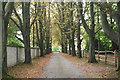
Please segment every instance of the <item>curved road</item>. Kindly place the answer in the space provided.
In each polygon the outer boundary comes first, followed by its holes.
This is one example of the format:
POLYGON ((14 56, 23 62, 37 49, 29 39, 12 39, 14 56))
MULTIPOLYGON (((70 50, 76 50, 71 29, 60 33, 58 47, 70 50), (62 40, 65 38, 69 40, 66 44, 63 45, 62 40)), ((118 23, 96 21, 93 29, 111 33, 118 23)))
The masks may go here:
POLYGON ((82 70, 78 68, 74 65, 68 60, 60 54, 59 55, 56 51, 56 53, 52 53, 54 54, 52 55, 50 60, 45 69, 45 73, 47 78, 85 78, 85 76, 82 70))

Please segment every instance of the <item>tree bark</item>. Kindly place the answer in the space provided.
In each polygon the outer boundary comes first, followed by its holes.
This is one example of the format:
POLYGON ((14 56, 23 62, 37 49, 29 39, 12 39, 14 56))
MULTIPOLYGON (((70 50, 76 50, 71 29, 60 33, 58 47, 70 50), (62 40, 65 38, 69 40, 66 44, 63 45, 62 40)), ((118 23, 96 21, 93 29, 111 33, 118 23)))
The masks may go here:
POLYGON ((77 53, 79 58, 82 58, 81 49, 81 44, 82 40, 80 40, 80 22, 78 22, 77 33, 77 53))
MULTIPOLYGON (((71 39, 69 39, 69 55, 71 55, 71 39)), ((69 35, 70 35, 70 34, 69 33, 69 35)))
POLYGON ((95 34, 91 31, 90 30, 89 37, 90 44, 89 47, 89 57, 88 61, 89 63, 93 63, 97 62, 95 58, 95 34))
POLYGON ((3 47, 2 47, 2 52, 3 54, 2 54, 2 77, 7 76, 7 46, 6 45, 7 45, 7 29, 8 29, 9 20, 12 13, 14 7, 14 2, 9 2, 9 3, 7 3, 8 4, 7 7, 6 7, 6 4, 3 2, 2 4, 3 4, 2 7, 3 8, 3 24, 2 25, 3 25, 3 47), (6 8, 5 8, 6 7, 6 8))
POLYGON ((49 44, 50 40, 50 3, 47 4, 49 4, 48 17, 48 23, 47 28, 46 39, 47 47, 47 51, 46 51, 48 55, 50 52, 50 47, 49 49, 50 45, 50 42, 49 44))
MULTIPOLYGON (((30 2, 26 2, 24 3, 23 1, 22 5, 22 9, 23 19, 23 26, 21 26, 22 28, 22 32, 21 30, 23 37, 25 50, 25 62, 23 63, 29 64, 27 63, 31 63, 31 56, 30 43, 30 2)), ((21 23, 21 25, 22 25, 22 24, 21 23)))
POLYGON ((43 26, 40 20, 39 19, 39 24, 40 36, 40 44, 41 48, 40 46, 41 56, 40 54, 41 57, 44 56, 43 49, 43 33, 42 32, 43 26))
POLYGON ((76 56, 75 48, 74 37, 75 30, 73 30, 72 35, 72 56, 76 56))
POLYGON ((52 53, 52 38, 51 36, 50 45, 50 53, 52 53))
POLYGON ((77 34, 77 50, 78 58, 82 58, 81 49, 81 44, 82 40, 80 40, 80 28, 81 24, 80 23, 80 18, 79 20, 80 16, 80 15, 79 11, 80 13, 79 7, 78 5, 77 11, 78 21, 77 34))
POLYGON ((62 31, 61 32, 61 42, 62 40, 61 45, 62 49, 62 53, 64 53, 64 42, 63 35, 64 35, 62 31))
MULTIPOLYGON (((40 54, 40 57, 43 57, 44 56, 44 52, 43 52, 44 48, 43 48, 43 25, 41 21, 41 19, 43 19, 43 17, 39 18, 38 22, 39 21, 39 33, 40 33, 40 38, 38 34, 38 26, 36 21, 36 27, 37 27, 36 30, 37 31, 37 38, 38 38, 38 42, 40 42, 38 43, 39 44, 39 48, 40 48, 40 53, 42 53, 40 54)), ((39 8, 40 13, 43 13, 43 11, 44 9, 43 9, 43 6, 42 7, 43 10, 41 11, 41 8, 39 8)), ((40 1, 38 4, 39 7, 41 7, 40 1)), ((36 5, 37 5, 37 4, 36 5)), ((42 14, 41 14, 42 15, 42 14)))
POLYGON ((65 53, 67 53, 67 35, 65 33, 65 53))
POLYGON ((23 35, 24 42, 25 52, 25 62, 26 64, 31 63, 31 56, 30 43, 30 32, 29 34, 30 31, 29 30, 23 33, 26 35, 23 35))
MULTIPOLYGON (((63 32, 63 28, 61 31, 62 37, 62 52, 65 53, 65 33, 63 32)), ((64 17, 65 19, 64 14, 64 2, 61 2, 62 8, 62 13, 61 11, 62 15, 62 26, 65 27, 64 22, 65 22, 64 17)))
POLYGON ((95 58, 95 34, 94 30, 95 26, 94 21, 94 14, 95 16, 94 9, 94 5, 92 1, 90 4, 90 8, 91 14, 90 12, 91 16, 91 26, 89 27, 91 27, 89 35, 90 44, 89 49, 89 57, 88 62, 91 63, 97 62, 95 58))
POLYGON ((35 43, 34 38, 34 23, 33 26, 33 48, 35 46, 34 41, 35 43))

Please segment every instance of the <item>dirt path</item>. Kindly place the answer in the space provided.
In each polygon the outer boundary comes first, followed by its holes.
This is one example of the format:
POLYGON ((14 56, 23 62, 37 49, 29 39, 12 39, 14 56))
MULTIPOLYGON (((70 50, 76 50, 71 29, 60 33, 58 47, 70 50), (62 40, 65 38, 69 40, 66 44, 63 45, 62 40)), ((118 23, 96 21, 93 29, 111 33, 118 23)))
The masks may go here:
POLYGON ((84 74, 82 70, 78 68, 74 65, 67 59, 60 54, 56 53, 53 53, 52 57, 51 55, 51 58, 46 67, 45 70, 44 69, 47 78, 85 78, 86 75, 84 74))

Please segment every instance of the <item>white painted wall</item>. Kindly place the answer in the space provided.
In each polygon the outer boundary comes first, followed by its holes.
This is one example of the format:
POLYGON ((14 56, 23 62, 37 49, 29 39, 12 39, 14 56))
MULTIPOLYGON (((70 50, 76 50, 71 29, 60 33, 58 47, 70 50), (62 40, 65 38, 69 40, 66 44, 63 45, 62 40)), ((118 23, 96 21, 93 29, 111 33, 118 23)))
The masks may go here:
MULTIPOLYGON (((25 57, 24 48, 18 48, 18 62, 21 63, 25 61, 25 57)), ((9 52, 8 51, 8 53, 9 53, 9 52)))
POLYGON ((8 51, 7 58, 7 66, 11 66, 16 64, 17 63, 16 59, 17 55, 16 56, 17 52, 16 54, 16 48, 14 47, 7 47, 7 53, 8 51))
MULTIPOLYGON (((25 57, 24 48, 18 47, 19 48, 15 47, 12 47, 8 46, 7 49, 7 66, 10 67, 20 63, 23 63, 25 61, 25 57)), ((40 50, 36 48, 32 48, 31 51, 31 57, 32 59, 39 56, 40 54, 40 50)))

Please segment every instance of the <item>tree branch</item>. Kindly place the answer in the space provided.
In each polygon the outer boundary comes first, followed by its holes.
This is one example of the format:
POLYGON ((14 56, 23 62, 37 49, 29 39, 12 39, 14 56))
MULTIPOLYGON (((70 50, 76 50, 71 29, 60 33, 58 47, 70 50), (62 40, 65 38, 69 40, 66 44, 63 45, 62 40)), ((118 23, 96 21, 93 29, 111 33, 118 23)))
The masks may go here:
POLYGON ((12 13, 12 11, 14 7, 14 2, 9 2, 6 8, 5 9, 5 19, 6 17, 9 21, 10 16, 12 13))
POLYGON ((83 26, 85 29, 88 35, 90 32, 90 30, 86 22, 82 13, 83 13, 82 4, 81 2, 77 3, 79 4, 80 12, 80 14, 83 26))
POLYGON ((102 28, 101 26, 95 33, 95 34, 101 30, 102 28))
POLYGON ((115 19, 116 22, 118 19, 117 15, 118 17, 117 12, 118 11, 114 11, 107 3, 97 4, 96 2, 97 5, 103 8, 104 8, 104 12, 108 12, 108 13, 110 16, 111 17, 114 19, 115 19))
POLYGON ((10 18, 15 25, 22 31, 21 27, 17 24, 17 23, 11 16, 10 18))
POLYGON ((105 34, 106 34, 107 37, 115 43, 118 44, 118 38, 117 40, 118 35, 119 34, 112 29, 111 28, 108 22, 106 13, 104 12, 104 8, 100 7, 101 17, 102 26, 105 34))
POLYGON ((20 23, 20 26, 18 26, 22 28, 22 21, 20 17, 16 11, 14 7, 14 12, 18 19, 20 23))
POLYGON ((40 10, 38 9, 37 13, 36 14, 34 19, 30 25, 30 29, 34 23, 35 22, 37 17, 40 10))
POLYGON ((3 10, 5 10, 5 5, 6 7, 7 2, 3 2, 3 10))
POLYGON ((61 28, 59 23, 55 23, 53 24, 58 24, 59 29, 63 32, 66 32, 61 28))
POLYGON ((16 35, 14 36, 24 44, 24 42, 20 37, 19 39, 16 35))
POLYGON ((32 22, 30 26, 30 29, 34 23, 36 20, 37 15, 32 22))

